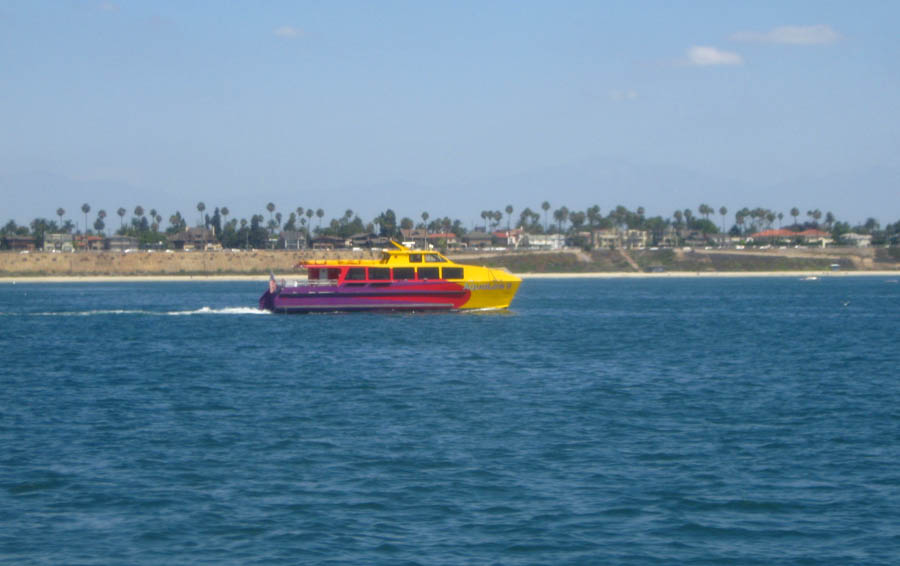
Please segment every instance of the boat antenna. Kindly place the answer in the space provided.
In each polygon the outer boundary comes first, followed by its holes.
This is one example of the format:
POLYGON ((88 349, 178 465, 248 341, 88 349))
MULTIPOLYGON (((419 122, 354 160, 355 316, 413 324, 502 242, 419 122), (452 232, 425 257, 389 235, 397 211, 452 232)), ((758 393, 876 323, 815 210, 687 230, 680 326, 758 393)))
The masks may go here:
POLYGON ((406 250, 410 249, 403 245, 392 239, 390 241, 391 245, 392 244, 397 248, 400 250, 406 250))

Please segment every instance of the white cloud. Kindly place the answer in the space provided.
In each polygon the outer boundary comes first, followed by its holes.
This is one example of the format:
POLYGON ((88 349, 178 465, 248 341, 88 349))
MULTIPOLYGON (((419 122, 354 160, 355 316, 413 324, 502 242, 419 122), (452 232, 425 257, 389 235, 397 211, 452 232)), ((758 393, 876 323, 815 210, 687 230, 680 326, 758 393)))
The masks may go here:
POLYGON ((739 54, 722 50, 711 46, 692 46, 687 51, 687 60, 689 65, 698 66, 740 65, 743 64, 743 59, 739 54))
POLYGON ((291 39, 299 37, 302 35, 302 30, 298 28, 290 26, 281 26, 283 27, 276 28, 273 32, 275 36, 291 39))
POLYGON ((804 45, 822 45, 834 43, 842 36, 829 25, 812 25, 810 26, 786 26, 778 27, 766 32, 745 31, 736 33, 731 36, 731 40, 740 41, 781 44, 804 45))
POLYGON ((609 98, 614 102, 623 102, 635 100, 638 98, 638 93, 633 90, 613 90, 609 92, 609 98))

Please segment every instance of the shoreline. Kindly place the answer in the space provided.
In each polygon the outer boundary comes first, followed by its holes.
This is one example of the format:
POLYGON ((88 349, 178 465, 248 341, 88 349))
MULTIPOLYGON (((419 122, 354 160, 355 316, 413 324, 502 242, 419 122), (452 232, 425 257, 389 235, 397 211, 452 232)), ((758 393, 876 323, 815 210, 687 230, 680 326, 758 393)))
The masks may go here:
MULTIPOLYGON (((660 273, 626 272, 545 273, 515 273, 524 280, 531 279, 654 279, 677 278, 774 278, 793 277, 798 278, 815 277, 819 278, 832 277, 900 277, 900 271, 823 271, 762 271, 718 272, 664 272, 660 273)), ((111 283, 134 282, 235 282, 251 281, 264 283, 269 279, 268 275, 104 275, 100 276, 0 276, 0 284, 35 283, 111 283)), ((297 279, 297 274, 276 275, 277 279, 297 279)))

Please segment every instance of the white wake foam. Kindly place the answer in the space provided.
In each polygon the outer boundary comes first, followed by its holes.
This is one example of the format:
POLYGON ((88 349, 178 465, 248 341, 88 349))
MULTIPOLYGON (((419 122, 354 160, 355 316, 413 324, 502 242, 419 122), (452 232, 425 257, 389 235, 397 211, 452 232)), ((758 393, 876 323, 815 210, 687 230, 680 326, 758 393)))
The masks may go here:
POLYGON ((270 314, 269 311, 262 310, 250 307, 228 307, 215 309, 205 306, 199 309, 183 311, 171 311, 164 314, 178 316, 205 314, 236 314, 251 315, 270 314))
POLYGON ((201 309, 177 311, 153 311, 134 309, 99 309, 82 311, 28 312, 19 313, 9 312, 0 312, 0 316, 31 316, 54 317, 79 317, 113 315, 137 315, 160 316, 176 316, 216 314, 235 315, 249 315, 272 314, 266 311, 251 307, 227 307, 214 309, 204 305, 201 309))

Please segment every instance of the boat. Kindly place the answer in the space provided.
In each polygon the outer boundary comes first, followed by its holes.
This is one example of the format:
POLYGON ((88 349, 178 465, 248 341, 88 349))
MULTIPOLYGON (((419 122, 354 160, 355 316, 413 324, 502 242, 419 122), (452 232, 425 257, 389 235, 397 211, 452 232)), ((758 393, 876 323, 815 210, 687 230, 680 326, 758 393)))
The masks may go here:
POLYGON ((259 300, 259 308, 276 313, 338 312, 343 311, 457 311, 479 309, 490 310, 508 308, 522 280, 505 269, 455 263, 436 250, 414 250, 391 240, 394 249, 383 249, 381 259, 361 260, 313 260, 301 263, 295 267, 307 269, 306 281, 277 282, 273 274, 270 278, 269 287, 259 300))

